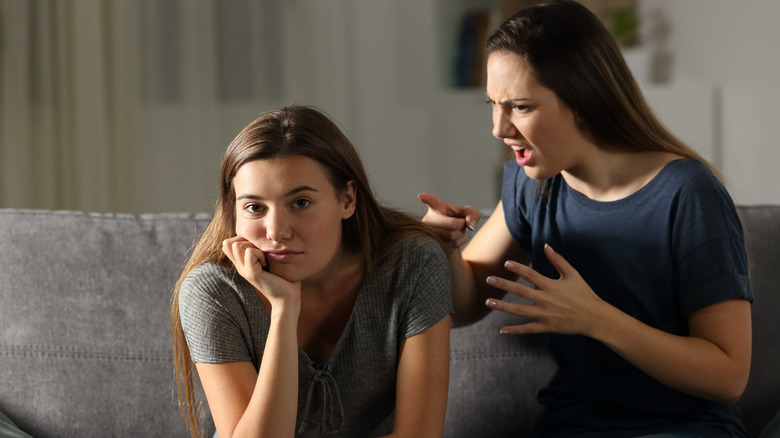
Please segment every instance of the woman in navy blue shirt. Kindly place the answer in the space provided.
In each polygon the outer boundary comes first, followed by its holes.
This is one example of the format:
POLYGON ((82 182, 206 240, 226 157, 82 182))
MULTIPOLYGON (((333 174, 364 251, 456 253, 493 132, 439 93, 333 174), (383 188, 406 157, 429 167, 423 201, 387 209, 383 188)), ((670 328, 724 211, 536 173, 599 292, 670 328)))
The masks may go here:
POLYGON ((741 225, 733 202, 711 166, 663 127, 647 106, 613 39, 594 14, 574 1, 555 1, 522 10, 505 22, 487 41, 487 98, 493 110, 493 134, 514 151, 514 159, 506 164, 501 199, 493 214, 461 252, 466 229, 475 227, 480 214, 471 207, 453 205, 426 193, 419 197, 429 208, 423 221, 437 228, 450 245, 455 325, 474 322, 493 309, 528 318, 530 322, 500 329, 505 334, 547 333, 549 350, 559 369, 538 398, 546 408, 534 424, 536 437, 628 437, 651 436, 746 437, 736 404, 748 381, 751 351, 751 292, 741 225), (500 300, 506 292, 528 299, 530 304, 516 304, 500 300), (533 287, 515 281, 520 277, 533 287))

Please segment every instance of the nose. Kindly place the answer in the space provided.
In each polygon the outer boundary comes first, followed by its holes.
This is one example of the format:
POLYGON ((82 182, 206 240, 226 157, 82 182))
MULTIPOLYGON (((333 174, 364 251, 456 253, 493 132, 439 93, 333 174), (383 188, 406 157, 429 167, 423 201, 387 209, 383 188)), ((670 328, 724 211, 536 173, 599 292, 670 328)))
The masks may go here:
POLYGON ((492 135, 497 138, 501 139, 513 137, 517 130, 511 122, 509 112, 503 105, 497 105, 493 111, 493 124, 492 135))
POLYGON ((292 236, 292 229, 290 225, 290 218, 281 210, 277 209, 273 209, 268 211, 265 218, 266 237, 269 241, 279 242, 290 239, 292 236))

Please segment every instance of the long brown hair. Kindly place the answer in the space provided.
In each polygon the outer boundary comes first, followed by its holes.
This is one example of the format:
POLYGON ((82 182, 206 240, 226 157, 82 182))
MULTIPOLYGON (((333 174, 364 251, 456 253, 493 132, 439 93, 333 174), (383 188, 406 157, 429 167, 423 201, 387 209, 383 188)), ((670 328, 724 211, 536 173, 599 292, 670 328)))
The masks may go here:
POLYGON ((410 237, 423 234, 436 238, 429 228, 417 219, 404 212, 382 206, 374 196, 361 159, 350 141, 329 118, 314 108, 305 106, 290 106, 263 113, 237 134, 224 153, 220 173, 220 194, 216 204, 215 215, 196 245, 175 286, 172 299, 171 314, 176 380, 180 407, 192 437, 200 436, 200 430, 197 400, 194 392, 192 361, 180 321, 178 301, 179 293, 184 278, 197 267, 209 261, 233 269, 232 265, 221 249, 222 241, 235 235, 235 197, 233 179, 238 169, 247 162, 290 156, 307 156, 323 166, 337 194, 342 193, 351 179, 356 185, 356 210, 352 216, 342 222, 342 246, 361 255, 364 273, 370 273, 374 270, 376 262, 384 258, 397 244, 410 237))
POLYGON ((520 10, 503 23, 489 38, 486 45, 486 53, 509 53, 519 55, 533 71, 535 79, 554 92, 576 115, 581 122, 580 129, 588 133, 596 144, 640 151, 664 151, 699 160, 718 175, 712 165, 668 131, 652 112, 641 92, 614 39, 598 18, 582 4, 569 0, 552 0, 520 10))

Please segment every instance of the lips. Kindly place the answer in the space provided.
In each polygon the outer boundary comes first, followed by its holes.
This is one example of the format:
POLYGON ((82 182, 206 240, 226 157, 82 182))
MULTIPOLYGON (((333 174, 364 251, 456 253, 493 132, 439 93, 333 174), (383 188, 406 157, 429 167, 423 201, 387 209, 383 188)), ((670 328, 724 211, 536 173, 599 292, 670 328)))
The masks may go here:
POLYGON ((302 252, 290 250, 267 250, 269 251, 264 251, 265 257, 270 260, 279 262, 288 261, 301 254, 302 252))
POLYGON ((515 153, 515 157, 516 161, 519 166, 524 166, 528 164, 530 160, 532 155, 532 151, 522 146, 518 145, 509 145, 515 153))

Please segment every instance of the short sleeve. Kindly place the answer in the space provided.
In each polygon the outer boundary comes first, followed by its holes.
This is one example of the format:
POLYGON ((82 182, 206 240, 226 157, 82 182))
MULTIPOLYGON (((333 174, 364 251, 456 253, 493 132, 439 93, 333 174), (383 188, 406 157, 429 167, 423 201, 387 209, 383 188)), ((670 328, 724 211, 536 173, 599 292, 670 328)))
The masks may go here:
POLYGON ((193 362, 210 363, 225 363, 251 360, 250 348, 244 335, 248 330, 248 325, 234 285, 224 273, 216 266, 207 264, 194 269, 183 281, 179 294, 179 310, 182 326, 193 362))
POLYGON ((748 274, 748 264, 741 223, 736 209, 730 197, 720 183, 707 172, 695 177, 680 193, 672 238, 673 244, 677 251, 677 281, 680 294, 680 307, 683 315, 689 315, 697 310, 716 303, 731 299, 745 299, 753 302, 753 296, 748 274))
POLYGON ((440 321, 452 312, 450 270, 448 261, 442 248, 431 239, 425 239, 421 244, 410 249, 404 259, 403 269, 408 271, 399 287, 405 288, 409 291, 399 333, 403 339, 416 335, 440 321))

